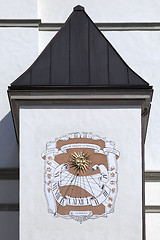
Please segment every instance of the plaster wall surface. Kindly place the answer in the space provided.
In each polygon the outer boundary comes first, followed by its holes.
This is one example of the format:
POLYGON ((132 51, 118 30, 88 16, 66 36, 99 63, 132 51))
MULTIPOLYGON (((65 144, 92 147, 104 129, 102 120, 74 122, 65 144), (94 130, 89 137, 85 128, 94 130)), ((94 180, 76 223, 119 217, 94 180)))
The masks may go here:
POLYGON ((150 214, 146 214, 146 240, 159 240, 160 233, 160 229, 159 225, 160 227, 159 221, 160 223, 160 214, 154 213, 150 214))
POLYGON ((160 83, 159 79, 160 67, 159 69, 160 61, 160 32, 142 31, 140 32, 137 31, 133 32, 105 32, 104 34, 111 43, 115 48, 124 60, 132 69, 152 86, 154 90, 153 99, 151 105, 151 109, 148 127, 145 146, 145 164, 146 170, 151 171, 151 170, 156 171, 160 170, 160 159, 159 161, 160 151, 159 145, 160 141, 159 137, 160 135, 160 112, 158 107, 160 102, 160 83))
POLYGON ((37 18, 37 0, 4 0, 6 1, 0 0, 0 19, 33 19, 37 18))
MULTIPOLYGON (((44 238, 51 240, 55 237, 59 240, 65 239, 71 239, 81 240, 83 235, 83 240, 94 239, 104 240, 107 236, 108 240, 126 239, 131 240, 138 240, 142 239, 142 187, 141 137, 141 109, 138 107, 127 108, 121 107, 106 107, 97 105, 92 107, 82 106, 77 107, 71 106, 57 106, 53 108, 39 107, 22 107, 20 110, 20 174, 21 178, 20 191, 20 240, 43 240, 44 238), (44 159, 41 158, 41 154, 45 149, 46 143, 52 141, 60 137, 72 132, 90 132, 99 136, 105 137, 107 141, 115 141, 115 148, 120 152, 120 156, 117 160, 118 170, 118 192, 115 204, 115 210, 112 214, 108 214, 107 217, 101 217, 97 219, 90 219, 81 224, 73 219, 66 219, 59 217, 55 217, 51 213, 50 205, 47 212, 47 203, 49 200, 45 199, 46 193, 44 190, 44 180, 47 184, 47 178, 43 176, 46 174, 46 169, 44 169, 44 159), (131 128, 134 122, 135 129, 131 128)), ((65 195, 70 194, 70 190, 66 191, 65 195)))
POLYGON ((145 197, 146 205, 159 205, 160 203, 160 182, 146 182, 145 187, 145 197))
POLYGON ((60 0, 62 1, 57 0, 51 1, 53 0, 38 0, 38 17, 42 19, 44 23, 45 22, 62 22, 66 21, 71 12, 71 9, 77 5, 81 5, 84 6, 86 11, 91 18, 95 22, 128 22, 132 21, 135 22, 140 21, 142 22, 155 21, 155 22, 160 20, 159 12, 160 6, 160 0, 137 0, 133 1, 129 0, 125 0, 121 1, 117 0, 112 1, 108 0, 100 0, 98 1, 94 0, 90 1, 86 0, 60 0))
POLYGON ((15 133, 12 120, 7 92, 8 87, 12 81, 13 81, 25 71, 32 63, 38 55, 38 29, 16 28, 0 28, 0 57, 1 55, 0 62, 0 110, 1 108, 0 115, 0 148, 1 156, 0 167, 5 168, 18 167, 18 146, 17 141, 15 137, 15 133))

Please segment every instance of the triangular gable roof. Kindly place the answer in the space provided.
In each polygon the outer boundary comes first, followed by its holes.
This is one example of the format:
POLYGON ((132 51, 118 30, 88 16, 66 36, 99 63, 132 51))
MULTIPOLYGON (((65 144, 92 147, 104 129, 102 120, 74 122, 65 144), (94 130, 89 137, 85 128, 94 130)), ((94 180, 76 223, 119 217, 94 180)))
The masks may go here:
POLYGON ((150 85, 134 72, 123 60, 117 52, 92 21, 81 6, 75 7, 73 12, 63 26, 32 65, 18 78, 12 83, 10 89, 25 88, 47 87, 64 86, 101 86, 113 88, 121 87, 122 88, 146 88, 150 85))

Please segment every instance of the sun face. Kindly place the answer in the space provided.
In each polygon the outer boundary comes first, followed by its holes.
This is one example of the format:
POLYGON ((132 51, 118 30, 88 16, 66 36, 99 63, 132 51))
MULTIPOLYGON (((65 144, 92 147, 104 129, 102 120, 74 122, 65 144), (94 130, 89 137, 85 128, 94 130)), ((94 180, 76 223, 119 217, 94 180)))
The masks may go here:
POLYGON ((74 154, 72 154, 71 159, 69 161, 70 166, 72 169, 73 167, 77 174, 78 174, 82 172, 84 172, 82 173, 86 172, 89 167, 89 166, 91 163, 91 161, 89 161, 89 155, 86 154, 88 153, 80 152, 74 152, 74 154))

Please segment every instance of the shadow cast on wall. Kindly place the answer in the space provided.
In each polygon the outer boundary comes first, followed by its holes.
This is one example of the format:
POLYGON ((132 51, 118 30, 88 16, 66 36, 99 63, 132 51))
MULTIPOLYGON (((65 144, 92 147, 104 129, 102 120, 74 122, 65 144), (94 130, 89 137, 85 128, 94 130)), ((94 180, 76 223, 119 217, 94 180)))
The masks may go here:
POLYGON ((19 165, 18 149, 18 145, 15 134, 11 112, 9 112, 0 122, 0 162, 0 168, 17 168, 19 165))

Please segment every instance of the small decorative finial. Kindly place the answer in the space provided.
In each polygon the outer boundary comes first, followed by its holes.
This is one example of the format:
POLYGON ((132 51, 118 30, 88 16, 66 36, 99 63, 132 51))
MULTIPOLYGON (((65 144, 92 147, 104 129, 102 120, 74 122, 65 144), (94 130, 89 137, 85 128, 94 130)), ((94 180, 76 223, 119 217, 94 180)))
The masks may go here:
POLYGON ((73 10, 76 11, 85 11, 84 7, 79 5, 78 5, 76 6, 75 6, 73 10))

